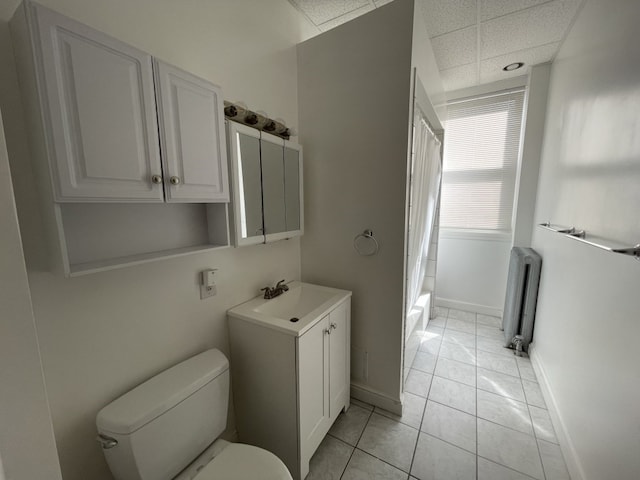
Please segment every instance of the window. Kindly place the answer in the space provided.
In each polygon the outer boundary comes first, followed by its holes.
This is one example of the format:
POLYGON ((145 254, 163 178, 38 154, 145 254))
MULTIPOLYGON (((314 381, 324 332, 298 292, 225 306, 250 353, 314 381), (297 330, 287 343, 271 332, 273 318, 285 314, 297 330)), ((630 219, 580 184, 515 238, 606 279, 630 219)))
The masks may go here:
POLYGON ((445 136, 440 225, 444 229, 511 234, 513 209, 524 97, 524 89, 450 103, 445 130, 445 136))

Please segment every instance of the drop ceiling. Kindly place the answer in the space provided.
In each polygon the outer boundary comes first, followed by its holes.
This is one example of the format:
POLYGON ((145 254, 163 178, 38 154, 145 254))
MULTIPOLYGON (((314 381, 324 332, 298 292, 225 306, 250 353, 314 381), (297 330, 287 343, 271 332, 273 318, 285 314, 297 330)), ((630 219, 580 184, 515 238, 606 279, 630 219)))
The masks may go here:
MULTIPOLYGON (((416 0, 428 31, 445 90, 450 91, 484 84, 523 75, 529 66, 553 60, 584 0, 416 0), (523 62, 526 68, 504 73, 502 67, 515 62, 523 62)), ((289 0, 307 19, 323 32, 369 12, 388 3, 393 0, 289 0)))

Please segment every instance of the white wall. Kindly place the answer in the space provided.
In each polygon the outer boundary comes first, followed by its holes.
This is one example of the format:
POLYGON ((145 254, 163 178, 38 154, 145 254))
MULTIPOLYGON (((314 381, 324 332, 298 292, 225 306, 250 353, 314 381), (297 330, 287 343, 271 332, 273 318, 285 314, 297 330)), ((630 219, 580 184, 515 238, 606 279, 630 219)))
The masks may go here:
MULTIPOLYGON (((300 240, 196 255, 72 279, 63 279, 38 270, 43 249, 24 126, 7 24, 13 9, 3 4, 0 21, 0 103, 8 125, 7 140, 15 182, 18 210, 30 270, 29 274, 41 354, 62 470, 65 479, 111 479, 95 436, 95 415, 102 406, 145 379, 178 361, 207 348, 217 347, 228 353, 225 310, 258 294, 258 288, 281 279, 300 278, 300 240), (218 296, 200 301, 196 273, 208 267, 218 268, 218 296)), ((225 98, 245 101, 251 108, 263 110, 274 117, 283 117, 293 128, 298 125, 296 44, 316 33, 288 2, 218 0, 214 2, 158 0, 110 0, 42 0, 44 4, 222 86, 225 98)))
MULTIPOLYGON (((607 478, 628 480, 640 478, 640 354, 636 344, 640 334, 640 264, 630 258, 602 251, 535 227, 533 245, 544 257, 534 337, 534 359, 547 389, 548 402, 556 417, 563 449, 573 479, 599 480, 607 478)), ((617 0, 612 2, 589 1, 579 15, 552 68, 541 171, 536 211, 536 222, 547 221, 584 228, 589 232, 632 245, 640 240, 640 134, 640 51, 638 47, 637 21, 640 17, 640 2, 617 0)))
POLYGON ((61 479, 55 443, 43 376, 29 288, 24 260, 9 168, 2 118, 0 115, 0 303, 2 310, 0 317, 0 407, 0 479, 16 480, 27 479, 40 480, 61 479))
POLYGON ((440 230, 438 253, 437 288, 437 301, 439 305, 501 316, 504 305, 510 250, 513 245, 530 246, 533 217, 539 171, 539 162, 546 110, 549 64, 532 66, 529 75, 446 93, 448 101, 527 85, 526 103, 523 124, 523 141, 516 188, 517 192, 514 202, 514 227, 512 236, 465 234, 440 230))
POLYGON ((301 140, 305 147, 305 235, 302 240, 303 280, 352 290, 352 382, 392 402, 399 403, 401 384, 404 230, 410 89, 413 1, 398 0, 301 44, 298 48, 301 140), (381 246, 376 256, 359 256, 353 249, 353 238, 366 229, 372 229, 381 246))

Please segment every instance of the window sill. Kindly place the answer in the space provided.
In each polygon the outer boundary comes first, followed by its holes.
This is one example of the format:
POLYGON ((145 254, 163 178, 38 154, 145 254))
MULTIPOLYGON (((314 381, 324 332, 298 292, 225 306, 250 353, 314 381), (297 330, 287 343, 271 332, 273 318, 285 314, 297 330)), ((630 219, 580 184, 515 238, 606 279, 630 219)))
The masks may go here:
POLYGON ((491 241, 509 243, 512 241, 512 233, 510 232, 491 231, 483 230, 449 229, 440 228, 439 238, 450 239, 478 240, 481 241, 491 241))

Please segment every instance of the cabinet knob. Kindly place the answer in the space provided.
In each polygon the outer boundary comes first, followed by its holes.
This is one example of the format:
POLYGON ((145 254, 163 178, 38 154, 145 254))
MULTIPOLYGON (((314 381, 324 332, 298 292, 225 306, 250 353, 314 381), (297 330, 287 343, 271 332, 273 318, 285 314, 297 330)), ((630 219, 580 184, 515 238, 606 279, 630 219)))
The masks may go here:
POLYGON ((324 333, 328 335, 332 334, 331 333, 331 331, 328 327, 327 329, 324 329, 324 333))
POLYGON ((330 328, 332 329, 336 329, 337 328, 337 324, 333 322, 330 324, 330 328))
POLYGON ((181 181, 179 177, 175 176, 171 176, 170 179, 170 183, 173 185, 177 185, 181 183, 181 181))
POLYGON ((162 182, 162 176, 160 175, 152 175, 151 178, 152 183, 155 184, 161 184, 162 182))

